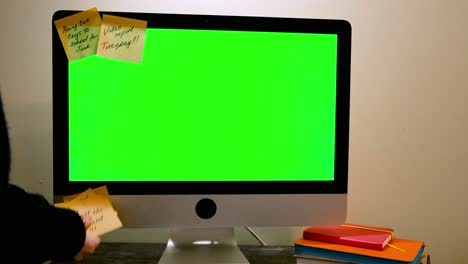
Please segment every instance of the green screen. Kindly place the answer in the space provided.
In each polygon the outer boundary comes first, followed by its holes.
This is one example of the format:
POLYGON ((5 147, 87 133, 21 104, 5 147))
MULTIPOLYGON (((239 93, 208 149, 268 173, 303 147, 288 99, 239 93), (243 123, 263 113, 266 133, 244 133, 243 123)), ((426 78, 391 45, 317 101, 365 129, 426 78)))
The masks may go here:
POLYGON ((71 181, 329 181, 334 179, 337 43, 337 34, 321 34, 165 29, 147 29, 142 62, 134 63, 92 56, 69 63, 69 168, 71 181))

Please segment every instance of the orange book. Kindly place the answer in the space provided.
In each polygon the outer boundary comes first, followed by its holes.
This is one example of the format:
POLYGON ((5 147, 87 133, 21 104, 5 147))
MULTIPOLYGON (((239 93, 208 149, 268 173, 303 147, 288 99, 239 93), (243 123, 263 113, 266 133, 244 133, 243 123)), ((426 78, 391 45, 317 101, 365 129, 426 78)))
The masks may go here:
POLYGON ((294 242, 294 249, 296 254, 306 255, 356 263, 394 264, 417 264, 424 251, 425 245, 422 241, 397 238, 393 238, 392 243, 395 247, 387 247, 381 251, 339 244, 317 241, 313 240, 299 239, 294 242))

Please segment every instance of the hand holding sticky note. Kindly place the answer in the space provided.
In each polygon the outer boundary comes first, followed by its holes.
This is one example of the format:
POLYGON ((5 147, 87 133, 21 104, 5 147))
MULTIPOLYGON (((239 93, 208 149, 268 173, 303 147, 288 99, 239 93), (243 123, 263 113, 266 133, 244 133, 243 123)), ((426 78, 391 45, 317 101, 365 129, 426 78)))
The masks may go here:
POLYGON ((55 206, 63 208, 67 208, 75 211, 82 217, 89 215, 92 217, 92 221, 91 225, 88 229, 89 232, 99 236, 122 227, 122 224, 117 213, 114 209, 105 186, 95 189, 89 189, 82 193, 63 198, 65 202, 56 204, 55 206))

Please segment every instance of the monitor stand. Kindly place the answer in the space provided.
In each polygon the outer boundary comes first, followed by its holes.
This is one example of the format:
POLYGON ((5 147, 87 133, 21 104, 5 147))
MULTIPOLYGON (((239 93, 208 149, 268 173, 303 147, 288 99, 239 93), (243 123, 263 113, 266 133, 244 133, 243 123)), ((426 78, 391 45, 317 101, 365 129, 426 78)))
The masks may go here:
POLYGON ((249 262, 239 248, 235 239, 233 226, 230 228, 171 228, 166 248, 158 263, 159 264, 211 264, 215 263, 220 264, 248 264, 249 262))

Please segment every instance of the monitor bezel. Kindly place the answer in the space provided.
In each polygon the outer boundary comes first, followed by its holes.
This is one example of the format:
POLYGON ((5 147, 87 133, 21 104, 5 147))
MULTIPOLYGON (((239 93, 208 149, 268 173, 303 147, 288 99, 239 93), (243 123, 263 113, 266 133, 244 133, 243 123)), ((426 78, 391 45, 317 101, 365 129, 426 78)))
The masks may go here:
POLYGON ((100 13, 137 19, 146 20, 148 28, 208 29, 281 32, 316 33, 336 34, 338 38, 337 63, 337 91, 335 133, 335 181, 230 181, 150 182, 146 181, 134 182, 124 181, 114 182, 90 181, 82 182, 72 182, 68 180, 68 60, 53 21, 80 12, 76 10, 59 10, 54 13, 52 21, 52 56, 53 106, 53 187, 54 195, 69 195, 105 185, 110 193, 116 195, 183 194, 329 194, 347 194, 348 186, 349 120, 350 98, 351 26, 347 20, 300 18, 211 15, 147 13, 136 13, 100 11, 100 13))

